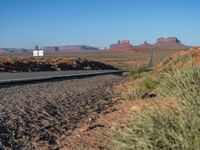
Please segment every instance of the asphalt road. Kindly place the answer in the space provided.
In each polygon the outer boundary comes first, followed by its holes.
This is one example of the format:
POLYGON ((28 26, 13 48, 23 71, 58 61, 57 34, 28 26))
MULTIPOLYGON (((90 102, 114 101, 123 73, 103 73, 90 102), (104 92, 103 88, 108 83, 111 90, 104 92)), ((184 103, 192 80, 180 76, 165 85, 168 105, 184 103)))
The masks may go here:
POLYGON ((0 84, 5 83, 14 83, 30 81, 37 81, 44 80, 55 79, 64 78, 79 77, 90 76, 94 75, 98 75, 111 74, 121 73, 124 71, 118 70, 78 70, 74 71, 54 71, 36 72, 29 72, 11 73, 0 73, 0 84))

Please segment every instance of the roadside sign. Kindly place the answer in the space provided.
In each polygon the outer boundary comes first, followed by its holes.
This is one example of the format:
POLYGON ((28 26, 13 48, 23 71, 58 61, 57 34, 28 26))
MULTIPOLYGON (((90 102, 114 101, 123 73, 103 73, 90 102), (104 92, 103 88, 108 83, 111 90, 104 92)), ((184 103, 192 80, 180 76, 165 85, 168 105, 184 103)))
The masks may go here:
POLYGON ((44 51, 42 50, 33 50, 33 56, 36 57, 40 57, 44 56, 44 51))
POLYGON ((34 58, 35 57, 38 56, 38 51, 34 50, 33 53, 34 58))
POLYGON ((44 51, 43 50, 39 50, 38 52, 38 56, 44 56, 44 51))

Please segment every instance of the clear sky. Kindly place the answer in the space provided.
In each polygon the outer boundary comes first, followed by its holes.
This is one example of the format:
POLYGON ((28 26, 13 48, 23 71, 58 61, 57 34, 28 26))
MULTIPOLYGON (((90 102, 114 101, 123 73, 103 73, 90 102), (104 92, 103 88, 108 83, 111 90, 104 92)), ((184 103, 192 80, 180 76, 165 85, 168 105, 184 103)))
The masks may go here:
POLYGON ((62 45, 75 44, 86 44, 103 48, 108 45, 115 42, 119 39, 129 39, 133 45, 135 45, 142 43, 146 40, 151 43, 155 42, 158 37, 177 37, 184 43, 190 45, 200 45, 200 0, 0 0, 0 47, 33 48, 36 44, 40 46, 62 45))

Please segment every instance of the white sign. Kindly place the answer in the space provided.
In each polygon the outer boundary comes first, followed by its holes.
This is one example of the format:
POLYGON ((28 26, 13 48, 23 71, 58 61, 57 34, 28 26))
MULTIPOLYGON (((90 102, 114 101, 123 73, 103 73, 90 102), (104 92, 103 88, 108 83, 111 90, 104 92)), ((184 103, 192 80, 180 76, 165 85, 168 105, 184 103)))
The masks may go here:
POLYGON ((33 53, 34 58, 35 57, 38 56, 38 51, 34 50, 33 53))
POLYGON ((39 50, 38 53, 39 56, 44 56, 44 51, 43 50, 39 50))
POLYGON ((40 57, 44 56, 44 51, 42 50, 33 50, 33 56, 36 57, 40 57))

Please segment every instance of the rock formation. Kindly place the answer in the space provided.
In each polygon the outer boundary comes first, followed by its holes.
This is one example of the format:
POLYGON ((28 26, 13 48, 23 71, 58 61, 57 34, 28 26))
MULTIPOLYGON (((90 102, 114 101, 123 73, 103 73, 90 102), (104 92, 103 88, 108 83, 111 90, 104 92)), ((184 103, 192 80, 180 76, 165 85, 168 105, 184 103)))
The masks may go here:
POLYGON ((153 46, 151 43, 150 45, 147 41, 143 41, 145 42, 137 47, 144 48, 152 48, 153 46))
POLYGON ((168 38, 160 38, 158 39, 156 44, 155 45, 155 46, 162 47, 172 47, 185 46, 181 43, 180 39, 179 41, 176 37, 170 37, 168 38))
POLYGON ((127 48, 131 48, 134 46, 131 45, 129 40, 121 40, 123 41, 119 40, 118 40, 117 44, 111 44, 110 47, 111 51, 113 49, 122 49, 127 48))

